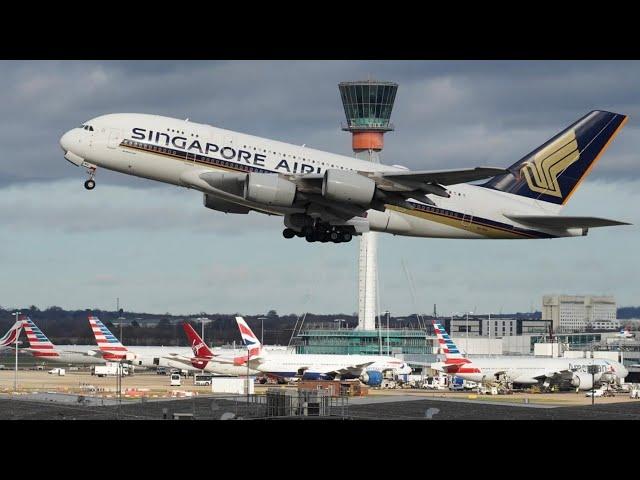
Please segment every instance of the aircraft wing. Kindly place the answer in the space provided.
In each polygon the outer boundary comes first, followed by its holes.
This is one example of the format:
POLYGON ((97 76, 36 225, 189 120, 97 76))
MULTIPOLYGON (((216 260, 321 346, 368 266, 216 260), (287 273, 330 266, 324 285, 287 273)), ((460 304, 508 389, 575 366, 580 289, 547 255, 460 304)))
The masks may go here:
POLYGON ((366 367, 371 365, 376 362, 365 362, 367 363, 356 364, 337 369, 330 370, 322 372, 322 373, 330 375, 343 375, 347 374, 356 375, 360 375, 366 367))
POLYGON ((622 225, 630 225, 629 223, 613 220, 595 217, 560 216, 550 215, 515 215, 505 214, 506 217, 519 223, 536 227, 560 229, 577 228, 588 228, 609 226, 622 225))
MULTIPOLYGON (((491 167, 477 167, 470 169, 440 170, 426 171, 386 171, 379 172, 361 171, 357 173, 374 181, 379 189, 389 192, 401 192, 416 191, 432 193, 432 185, 451 185, 484 179, 508 173, 506 169, 491 167)), ((297 184, 298 189, 303 192, 311 192, 320 193, 325 174, 281 174, 281 175, 297 184)))
POLYGON ((480 180, 507 173, 509 171, 503 168, 487 167, 474 167, 476 168, 464 169, 420 171, 367 172, 367 176, 375 180, 379 187, 388 191, 406 191, 408 188, 414 190, 421 190, 425 184, 452 185, 480 180))

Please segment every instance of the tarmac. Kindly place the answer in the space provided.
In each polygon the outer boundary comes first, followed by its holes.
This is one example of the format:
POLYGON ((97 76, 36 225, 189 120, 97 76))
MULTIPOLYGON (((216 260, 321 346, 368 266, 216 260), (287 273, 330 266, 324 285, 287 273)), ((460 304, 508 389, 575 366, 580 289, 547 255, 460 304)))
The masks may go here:
MULTIPOLYGON (((47 371, 19 370, 18 375, 18 391, 14 392, 14 371, 0 371, 0 419, 131 419, 156 420, 171 419, 176 415, 183 418, 216 420, 237 418, 250 419, 266 418, 264 399, 259 398, 270 388, 296 390, 296 386, 271 386, 255 385, 256 396, 252 397, 248 406, 244 395, 224 395, 212 393, 210 386, 194 386, 192 377, 183 378, 181 387, 171 387, 168 376, 146 372, 123 378, 121 395, 117 395, 117 377, 94 377, 87 371, 67 371, 65 376, 51 375, 47 371)), ((329 410, 330 418, 361 420, 579 420, 587 419, 640 420, 640 400, 630 398, 628 393, 618 394, 614 397, 596 397, 594 406, 584 392, 568 392, 548 394, 516 393, 509 395, 480 395, 470 392, 431 391, 408 389, 381 390, 369 389, 369 396, 351 397, 346 402, 336 402, 329 410)))

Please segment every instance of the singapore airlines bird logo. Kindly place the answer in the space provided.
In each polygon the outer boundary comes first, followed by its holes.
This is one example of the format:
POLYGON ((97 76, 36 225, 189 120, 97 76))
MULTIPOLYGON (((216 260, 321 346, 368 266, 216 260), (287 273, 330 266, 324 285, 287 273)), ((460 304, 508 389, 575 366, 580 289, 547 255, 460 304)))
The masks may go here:
POLYGON ((563 198, 558 181, 558 177, 571 165, 579 159, 580 155, 574 129, 569 131, 545 147, 530 160, 524 163, 520 170, 521 174, 523 174, 531 191, 563 198))

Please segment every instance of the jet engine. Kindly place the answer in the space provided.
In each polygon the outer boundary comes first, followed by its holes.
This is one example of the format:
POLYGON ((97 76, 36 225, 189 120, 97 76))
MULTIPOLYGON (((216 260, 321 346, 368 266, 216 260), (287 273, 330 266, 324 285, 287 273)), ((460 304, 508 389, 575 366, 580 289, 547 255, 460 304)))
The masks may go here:
POLYGON ((369 205, 373 199, 376 189, 376 185, 374 181, 355 172, 332 169, 327 169, 324 175, 322 187, 322 193, 323 197, 329 200, 346 203, 350 203, 365 206, 369 205))
POLYGON ((248 214, 251 210, 250 208, 245 206, 224 200, 214 195, 203 194, 203 203, 206 208, 208 208, 226 213, 239 214, 248 214))
POLYGON ((377 386, 381 385, 383 377, 382 372, 374 370, 369 371, 364 371, 359 378, 360 381, 365 384, 371 386, 377 386))
POLYGON ((282 178, 276 174, 252 173, 248 173, 244 185, 244 198, 247 200, 272 206, 288 207, 292 205, 294 201, 296 192, 296 186, 294 183, 282 178))
POLYGON ((581 390, 589 390, 593 388, 592 375, 585 373, 575 372, 571 381, 572 386, 581 390))

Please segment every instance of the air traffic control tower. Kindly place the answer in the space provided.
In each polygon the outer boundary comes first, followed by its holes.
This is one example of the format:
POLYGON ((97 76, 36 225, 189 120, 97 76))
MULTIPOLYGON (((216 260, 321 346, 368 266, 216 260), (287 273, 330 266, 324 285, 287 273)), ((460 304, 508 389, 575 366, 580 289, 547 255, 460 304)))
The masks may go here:
MULTIPOLYGON (((360 159, 380 163, 380 153, 383 149, 384 141, 383 137, 385 133, 394 129, 390 119, 398 86, 396 83, 367 80, 368 81, 343 82, 338 85, 346 117, 346 123, 342 125, 342 129, 352 133, 352 146, 355 156, 360 159)), ((376 326, 377 298, 377 233, 373 232, 363 233, 360 240, 359 269, 359 302, 358 325, 357 330, 375 330, 376 326)))

